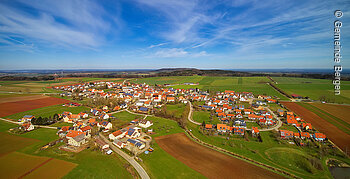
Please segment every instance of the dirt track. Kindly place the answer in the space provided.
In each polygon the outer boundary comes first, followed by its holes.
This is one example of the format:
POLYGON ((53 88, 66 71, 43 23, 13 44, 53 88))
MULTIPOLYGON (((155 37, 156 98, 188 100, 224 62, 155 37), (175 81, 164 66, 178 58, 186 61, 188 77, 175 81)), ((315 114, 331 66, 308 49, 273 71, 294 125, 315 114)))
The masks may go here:
POLYGON ((17 113, 26 111, 38 108, 43 107, 60 104, 66 103, 71 101, 63 99, 51 97, 49 97, 45 98, 32 100, 27 100, 12 102, 0 103, 0 117, 3 117, 17 113))
POLYGON ((270 171, 233 157, 224 154, 214 150, 208 148, 196 143, 188 138, 184 133, 175 134, 154 138, 160 147, 171 155, 193 169, 197 171, 203 175, 209 178, 284 178, 277 174, 270 171))
POLYGON ((316 129, 323 133, 332 141, 339 147, 344 151, 349 150, 350 148, 350 135, 342 131, 332 124, 325 120, 320 117, 314 113, 297 104, 298 103, 288 102, 282 102, 282 104, 288 108, 290 110, 294 112, 300 116, 306 121, 311 123, 316 129))

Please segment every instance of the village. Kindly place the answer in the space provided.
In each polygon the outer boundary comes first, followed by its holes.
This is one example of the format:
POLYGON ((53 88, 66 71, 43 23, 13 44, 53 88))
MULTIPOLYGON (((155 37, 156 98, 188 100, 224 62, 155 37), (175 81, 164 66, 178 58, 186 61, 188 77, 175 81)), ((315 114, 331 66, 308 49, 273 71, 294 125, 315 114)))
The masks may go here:
MULTIPOLYGON (((204 132, 208 135, 231 136, 243 137, 248 135, 259 139, 260 132, 275 130, 278 131, 280 140, 289 140, 290 144, 304 145, 305 141, 310 140, 321 142, 326 141, 326 136, 313 128, 311 124, 306 122, 298 116, 284 108, 278 103, 278 99, 264 95, 259 95, 255 98, 252 92, 238 92, 227 90, 223 92, 217 92, 213 95, 206 91, 202 91, 198 89, 184 89, 164 88, 160 85, 152 86, 145 84, 137 84, 126 82, 121 83, 115 82, 92 82, 80 84, 63 86, 55 86, 54 89, 63 90, 62 96, 68 96, 75 95, 90 99, 118 99, 119 103, 113 106, 109 105, 92 108, 88 111, 73 114, 68 111, 58 114, 59 122, 65 124, 70 124, 59 127, 57 134, 65 145, 60 146, 61 150, 73 152, 79 152, 90 146, 87 143, 95 143, 105 154, 111 154, 113 151, 103 138, 107 139, 114 145, 120 149, 134 156, 144 153, 152 152, 152 133, 157 132, 152 128, 153 122, 147 119, 147 115, 155 115, 155 111, 159 110, 163 105, 181 103, 185 105, 192 102, 194 110, 201 111, 207 111, 211 114, 210 121, 206 123, 192 122, 201 127, 204 132), (130 113, 140 114, 144 117, 136 119, 130 119, 130 123, 126 126, 118 127, 113 126, 112 121, 117 119, 111 115, 121 111, 126 111, 130 113), (268 108, 273 104, 273 109, 268 108), (99 89, 102 87, 106 89, 99 89)), ((19 128, 26 132, 34 130, 36 126, 31 123, 35 119, 35 115, 27 114, 17 121, 23 124, 19 128)), ((75 102, 64 104, 63 106, 74 107, 82 105, 75 102)))

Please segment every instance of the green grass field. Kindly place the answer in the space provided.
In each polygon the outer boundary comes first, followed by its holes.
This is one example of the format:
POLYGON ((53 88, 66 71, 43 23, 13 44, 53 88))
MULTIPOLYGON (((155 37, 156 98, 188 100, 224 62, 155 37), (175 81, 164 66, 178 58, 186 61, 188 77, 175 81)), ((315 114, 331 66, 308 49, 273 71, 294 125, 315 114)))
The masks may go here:
POLYGON ((319 100, 323 95, 326 99, 326 101, 338 103, 345 103, 350 104, 350 81, 342 81, 341 88, 341 95, 334 95, 334 86, 331 80, 323 79, 298 78, 280 77, 272 77, 277 83, 277 87, 289 94, 297 94, 305 97, 309 97, 314 100, 319 100))
POLYGON ((129 124, 132 120, 137 119, 139 119, 144 118, 140 115, 137 115, 126 112, 127 111, 121 111, 123 112, 119 112, 112 115, 117 118, 115 119, 114 119, 110 122, 113 124, 113 128, 115 129, 119 129, 122 126, 129 124))
POLYGON ((154 132, 156 133, 151 136, 154 137, 166 135, 183 132, 183 129, 178 126, 177 122, 176 122, 172 120, 159 117, 151 116, 150 116, 145 119, 153 122, 153 125, 146 129, 153 129, 153 133, 154 132))
POLYGON ((196 171, 192 169, 176 159, 172 156, 160 148, 156 142, 155 141, 153 146, 154 150, 153 152, 148 154, 149 155, 143 154, 142 153, 140 157, 141 157, 143 161, 143 165, 145 169, 149 174, 151 178, 206 178, 200 174, 196 171))
POLYGON ((83 106, 75 107, 67 107, 60 105, 52 105, 54 106, 49 106, 35 109, 23 112, 18 113, 8 116, 4 117, 7 118, 12 119, 16 119, 16 120, 21 118, 25 115, 33 115, 36 117, 48 117, 52 116, 57 113, 58 114, 60 114, 64 112, 65 111, 71 112, 74 114, 78 114, 78 113, 86 111, 88 112, 91 110, 88 108, 83 106))
POLYGON ((208 111, 194 111, 193 114, 192 119, 197 122, 202 123, 204 120, 206 124, 219 124, 217 123, 221 124, 221 123, 216 116, 213 116, 213 120, 210 120, 210 112, 208 111))
POLYGON ((186 106, 185 104, 181 103, 177 104, 166 104, 166 108, 168 113, 170 113, 175 114, 173 115, 177 118, 182 118, 183 113, 186 106))

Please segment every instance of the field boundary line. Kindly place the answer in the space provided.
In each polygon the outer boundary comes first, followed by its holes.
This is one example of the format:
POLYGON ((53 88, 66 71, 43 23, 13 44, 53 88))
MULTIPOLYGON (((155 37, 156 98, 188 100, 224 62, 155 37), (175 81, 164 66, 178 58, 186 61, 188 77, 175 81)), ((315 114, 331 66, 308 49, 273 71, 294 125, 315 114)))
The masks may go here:
POLYGON ((41 163, 32 169, 27 172, 18 178, 21 179, 33 172, 47 163, 54 159, 55 158, 49 158, 49 159, 41 163))

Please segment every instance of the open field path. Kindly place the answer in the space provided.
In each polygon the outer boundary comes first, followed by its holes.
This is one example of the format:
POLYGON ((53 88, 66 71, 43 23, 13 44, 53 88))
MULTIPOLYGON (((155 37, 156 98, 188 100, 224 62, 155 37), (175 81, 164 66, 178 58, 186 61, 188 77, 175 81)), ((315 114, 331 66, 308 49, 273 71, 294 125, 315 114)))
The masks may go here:
POLYGON ((108 145, 109 143, 110 148, 115 152, 122 157, 133 166, 138 173, 142 179, 150 179, 150 178, 147 173, 139 163, 132 157, 128 155, 115 146, 114 144, 107 139, 101 134, 98 135, 101 137, 108 145))
POLYGON ((192 119, 193 107, 191 102, 187 100, 187 101, 190 105, 190 110, 188 116, 188 120, 192 123, 197 125, 201 125, 201 123, 194 121, 192 119))

